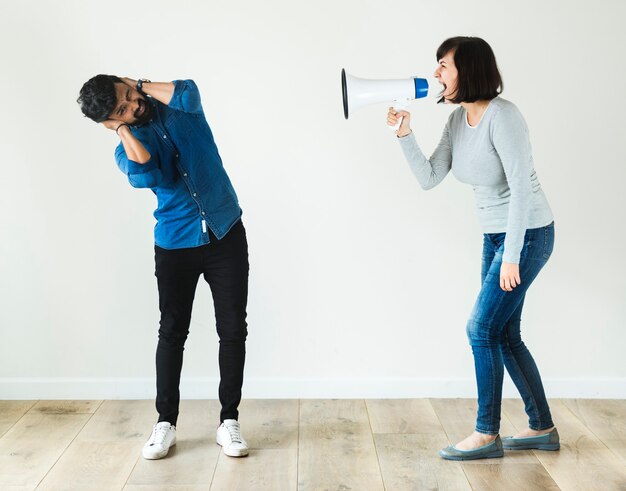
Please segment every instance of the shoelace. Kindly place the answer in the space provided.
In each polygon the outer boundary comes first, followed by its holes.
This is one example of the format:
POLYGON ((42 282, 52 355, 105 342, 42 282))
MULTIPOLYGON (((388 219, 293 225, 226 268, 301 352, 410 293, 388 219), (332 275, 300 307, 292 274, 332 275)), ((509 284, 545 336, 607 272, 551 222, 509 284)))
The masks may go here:
POLYGON ((231 439, 232 442, 241 443, 242 443, 241 437, 240 426, 238 422, 235 423, 227 426, 225 425, 230 435, 231 439))
POLYGON ((160 427, 155 425, 149 445, 161 444, 163 443, 168 432, 171 427, 162 426, 160 427))

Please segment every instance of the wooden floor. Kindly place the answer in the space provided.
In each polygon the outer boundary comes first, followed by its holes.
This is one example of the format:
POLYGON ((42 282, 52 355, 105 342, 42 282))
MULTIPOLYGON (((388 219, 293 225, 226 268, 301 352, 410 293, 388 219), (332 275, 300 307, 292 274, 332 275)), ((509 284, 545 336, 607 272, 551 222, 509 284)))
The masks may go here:
MULTIPOLYGON (((551 410, 561 436, 561 452, 520 451, 506 453, 504 458, 463 463, 444 461, 437 456, 437 450, 462 438, 472 430, 476 407, 474 399, 413 399, 409 400, 246 400, 241 405, 240 423, 252 450, 247 458, 235 459, 224 456, 214 441, 219 412, 218 401, 183 401, 178 424, 178 442, 166 459, 150 462, 140 457, 141 448, 150 433, 155 417, 153 401, 0 401, 0 490, 125 490, 129 491, 264 490, 331 490, 335 491, 470 490, 626 490, 626 400, 551 400, 551 410)), ((527 424, 521 401, 505 400, 503 407, 501 435, 510 435, 527 424)))

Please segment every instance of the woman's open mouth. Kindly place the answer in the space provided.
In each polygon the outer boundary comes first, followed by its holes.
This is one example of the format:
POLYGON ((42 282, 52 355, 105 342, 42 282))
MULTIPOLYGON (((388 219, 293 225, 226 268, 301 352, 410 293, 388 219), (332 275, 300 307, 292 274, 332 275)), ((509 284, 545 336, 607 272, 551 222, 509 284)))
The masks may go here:
POLYGON ((139 100, 138 103, 139 106, 136 112, 135 113, 135 117, 137 118, 141 116, 145 110, 145 103, 143 100, 139 100))

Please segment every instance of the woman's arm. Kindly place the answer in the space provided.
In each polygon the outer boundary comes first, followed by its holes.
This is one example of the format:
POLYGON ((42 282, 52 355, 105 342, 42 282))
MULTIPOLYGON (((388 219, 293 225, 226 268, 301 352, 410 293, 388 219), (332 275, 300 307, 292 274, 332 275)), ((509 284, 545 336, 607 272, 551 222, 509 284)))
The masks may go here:
POLYGON ((520 112, 514 106, 502 109, 495 118, 492 133, 492 142, 500 158, 510 192, 506 234, 504 246, 503 262, 518 264, 528 223, 529 208, 532 195, 531 177, 532 159, 530 143, 526 124, 520 112))
POLYGON ((511 291, 521 283, 519 268, 520 256, 528 223, 528 216, 532 193, 531 179, 532 155, 527 126, 519 110, 514 106, 500 111, 495 120, 492 135, 493 144, 501 160, 503 168, 510 191, 509 206, 502 264, 500 274, 500 287, 506 291, 511 291))
POLYGON ((442 136, 438 145, 432 155, 430 159, 427 159, 421 150, 410 128, 410 113, 403 111, 396 112, 391 107, 388 114, 388 123, 392 126, 396 124, 398 116, 404 118, 397 132, 399 142, 409 166, 423 189, 427 190, 431 189, 440 183, 445 177, 451 169, 452 157, 452 149, 450 140, 448 123, 444 128, 442 136))

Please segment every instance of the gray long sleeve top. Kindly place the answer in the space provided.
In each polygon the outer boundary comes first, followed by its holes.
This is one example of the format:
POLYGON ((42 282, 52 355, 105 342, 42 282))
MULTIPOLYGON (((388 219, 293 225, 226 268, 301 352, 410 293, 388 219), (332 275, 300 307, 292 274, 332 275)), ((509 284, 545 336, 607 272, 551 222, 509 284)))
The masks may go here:
POLYGON ((496 96, 491 102, 476 127, 469 126, 466 110, 461 106, 451 113, 440 141, 429 160, 424 156, 412 133, 398 139, 411 169, 424 190, 431 189, 442 181, 451 169, 458 180, 473 185, 480 222, 484 233, 506 233, 502 261, 518 264, 526 230, 545 226, 553 222, 553 215, 535 172, 526 122, 517 107, 508 101, 496 96))

